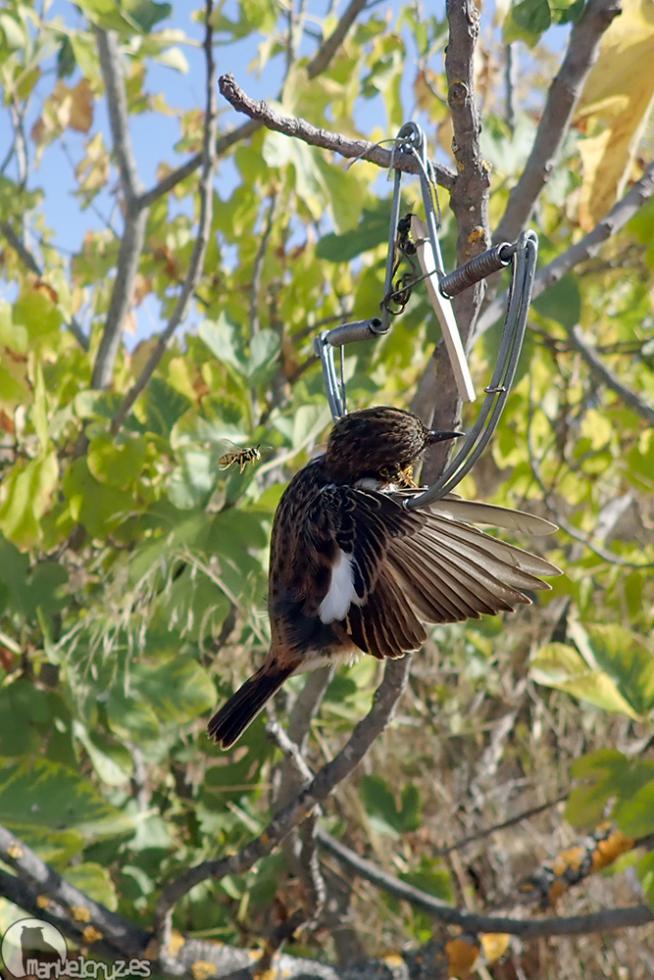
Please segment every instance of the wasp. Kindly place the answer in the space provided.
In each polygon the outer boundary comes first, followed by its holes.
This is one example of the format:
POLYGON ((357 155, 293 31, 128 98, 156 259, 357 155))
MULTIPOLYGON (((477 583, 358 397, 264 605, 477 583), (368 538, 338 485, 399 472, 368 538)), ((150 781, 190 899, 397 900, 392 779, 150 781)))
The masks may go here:
POLYGON ((239 471, 241 475, 249 464, 260 460, 261 456, 260 443, 255 446, 243 448, 237 448, 227 452, 219 458, 218 463, 221 469, 226 469, 235 464, 239 465, 239 471))

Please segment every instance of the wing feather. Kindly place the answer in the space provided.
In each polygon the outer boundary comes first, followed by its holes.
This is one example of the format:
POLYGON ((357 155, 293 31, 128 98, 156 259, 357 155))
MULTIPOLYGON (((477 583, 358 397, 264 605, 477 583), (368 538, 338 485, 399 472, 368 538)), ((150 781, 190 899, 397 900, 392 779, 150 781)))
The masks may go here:
MULTIPOLYGON (((395 657, 419 647, 426 637, 423 624, 452 622, 515 609, 518 604, 530 604, 530 591, 550 588, 539 576, 558 574, 558 569, 544 559, 491 536, 475 526, 472 521, 544 534, 551 529, 549 523, 532 515, 449 496, 423 510, 409 510, 404 507, 405 493, 395 494, 331 484, 320 491, 321 533, 330 537, 333 554, 340 549, 351 556, 353 593, 341 624, 359 648, 380 658, 395 657)), ((323 542, 322 553, 330 552, 323 542)))

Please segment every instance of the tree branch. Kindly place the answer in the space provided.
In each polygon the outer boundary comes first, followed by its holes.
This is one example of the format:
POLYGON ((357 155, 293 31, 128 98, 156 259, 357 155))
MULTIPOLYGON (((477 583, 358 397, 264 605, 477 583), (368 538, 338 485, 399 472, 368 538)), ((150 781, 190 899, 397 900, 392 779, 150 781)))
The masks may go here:
MULTIPOLYGON (((252 100, 240 87, 231 74, 221 75, 218 81, 220 91, 224 98, 237 110, 258 121, 269 129, 303 141, 310 145, 317 146, 337 153, 346 158, 364 159, 383 168, 388 168, 391 160, 391 152, 365 140, 353 139, 321 128, 317 128, 302 118, 285 115, 263 101, 252 100)), ((437 180, 443 186, 450 189, 454 186, 456 177, 450 170, 434 163, 434 168, 437 180)), ((418 173, 418 167, 412 158, 407 156, 406 160, 399 158, 397 166, 402 172, 418 173)))
POLYGON ((105 87, 110 126, 114 152, 118 165, 121 187, 128 205, 132 204, 141 189, 129 131, 127 96, 120 54, 115 33, 95 27, 95 32, 98 48, 101 70, 105 87))
POLYGON ((116 38, 114 33, 95 28, 101 69, 105 88, 114 154, 118 164, 121 187, 125 201, 124 229, 120 244, 115 280, 101 340, 93 368, 91 384, 93 388, 107 388, 111 383, 115 361, 118 353, 123 326, 132 300, 133 288, 144 241, 147 212, 138 199, 140 188, 129 132, 126 90, 116 38))
POLYGON ((206 10, 204 47, 206 66, 206 100, 203 142, 203 159, 199 190, 199 216, 198 229, 186 277, 168 324, 158 338, 155 346, 135 383, 126 395, 112 422, 112 433, 117 432, 136 400, 144 390, 167 348, 169 342, 175 331, 184 318, 202 272, 211 228, 213 195, 213 180, 216 158, 216 128, 217 112, 215 88, 215 66, 213 56, 213 30, 211 24, 211 15, 214 0, 206 0, 206 10))
POLYGON ((227 875, 240 874, 252 867, 254 863, 271 852, 296 826, 306 818, 316 804, 323 802, 336 786, 351 774, 377 738, 389 724, 396 705, 407 683, 410 664, 410 656, 387 661, 383 679, 375 694, 371 710, 357 725, 345 745, 335 757, 319 771, 298 796, 274 816, 264 831, 246 845, 236 854, 218 859, 205 861, 187 870, 164 886, 157 908, 157 927, 159 934, 166 933, 174 905, 194 886, 210 878, 220 879, 227 875))
POLYGON ((529 157, 518 182, 510 193, 505 212, 494 235, 496 241, 513 241, 527 222, 538 197, 549 178, 569 129, 574 111, 591 68, 597 58, 601 38, 613 20, 621 11, 621 0, 589 0, 580 20, 572 27, 565 56, 559 70, 550 87, 529 157))
MULTIPOLYGON (((308 78, 312 79, 328 68, 335 55, 360 11, 365 8, 365 3, 360 0, 352 0, 330 36, 326 38, 307 66, 308 78)), ((148 207, 161 196, 167 193, 199 168, 202 161, 202 153, 198 153, 169 174, 150 190, 140 195, 139 201, 140 207, 148 207)), ((222 156, 235 144, 253 135, 264 125, 261 119, 252 119, 217 139, 216 146, 216 156, 222 156)))
MULTIPOLYGON (((102 935, 104 941, 122 955, 129 956, 142 952, 148 941, 148 934, 93 900, 66 881, 36 855, 31 849, 4 827, 0 827, 0 857, 19 874, 23 891, 45 896, 56 904, 63 907, 69 915, 68 924, 76 922, 72 910, 83 909, 88 915, 84 920, 84 925, 93 925, 102 935)), ((79 926, 78 935, 83 931, 83 926, 79 926)))
MULTIPOLYGON (((198 152, 177 168, 172 171, 151 189, 141 194, 138 199, 139 207, 143 208, 148 207, 162 196, 168 193, 182 181, 193 174, 202 164, 203 152, 198 152)), ((251 120, 228 132, 216 139, 215 148, 216 158, 225 155, 231 147, 253 135, 263 126, 259 120, 251 120)))
POLYGON ((327 69, 355 21, 357 17, 365 8, 368 0, 351 0, 342 15, 333 31, 323 42, 316 53, 307 66, 307 72, 309 79, 313 79, 327 69))
POLYGON ((654 920, 654 912, 645 904, 621 908, 605 909, 595 913, 584 915, 527 920, 504 916, 486 916, 463 911, 440 900, 384 871, 371 862, 361 857, 322 829, 317 829, 317 842, 351 871, 397 898, 404 900, 442 922, 459 926, 470 932, 507 933, 527 938, 547 936, 582 935, 614 929, 644 925, 654 920))
MULTIPOLYGON (((489 242, 488 219, 488 203, 490 182, 488 168, 481 156, 479 141, 481 126, 474 88, 474 52, 479 30, 479 12, 474 0, 447 0, 446 9, 449 26, 449 38, 446 52, 445 65, 448 87, 448 103, 451 113, 453 129, 452 149, 457 165, 457 177, 453 183, 450 204, 457 223, 457 262, 461 264, 483 251, 489 242)), ((460 420, 461 406, 454 376, 444 344, 436 346, 411 406, 436 428, 444 430, 456 429, 460 420)), ((472 337, 472 329, 480 307, 485 287, 482 281, 455 298, 454 309, 464 349, 469 350, 472 337)), ((443 468, 450 450, 442 443, 427 454, 423 476, 428 484, 443 468)))
POLYGON ((595 348, 585 340, 579 327, 577 325, 566 329, 572 345, 580 354, 598 380, 617 394, 625 404, 644 419, 650 425, 654 425, 654 409, 648 404, 635 392, 622 383, 617 377, 603 362, 595 348))

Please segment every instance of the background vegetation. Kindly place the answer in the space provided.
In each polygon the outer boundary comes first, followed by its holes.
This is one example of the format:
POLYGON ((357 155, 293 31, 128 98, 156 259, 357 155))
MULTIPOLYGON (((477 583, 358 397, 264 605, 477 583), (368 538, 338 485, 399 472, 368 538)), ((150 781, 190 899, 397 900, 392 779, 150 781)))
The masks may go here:
MULTIPOLYGON (((652 930, 624 931, 651 918, 654 864, 645 846, 654 829, 653 649, 654 395, 651 268, 654 215, 649 109, 654 91, 654 23, 646 0, 527 1, 480 10, 462 0, 440 7, 351 2, 348 8, 249 0, 234 10, 208 8, 218 72, 230 47, 245 39, 266 96, 284 113, 328 130, 321 149, 263 126, 261 106, 243 123, 217 94, 214 65, 198 61, 206 11, 199 7, 185 29, 178 9, 148 0, 81 0, 75 8, 8 0, 0 13, 2 281, 0 308, 0 726, 1 922, 4 928, 25 913, 49 919, 92 956, 151 956, 160 975, 222 976, 253 961, 247 950, 286 946, 286 975, 362 977, 375 976, 652 976, 652 930), (410 666, 410 678, 389 729, 381 732, 407 677, 387 672, 381 731, 355 774, 333 769, 311 789, 323 805, 277 849, 273 814, 286 804, 287 830, 307 814, 294 801, 301 780, 333 758, 370 706, 384 667, 368 658, 338 676, 294 680, 274 704, 279 726, 259 720, 234 750, 222 754, 203 735, 207 716, 262 657, 267 645, 266 564, 272 514, 286 482, 323 441, 330 419, 311 342, 323 326, 376 314, 382 293, 390 191, 377 165, 360 160, 351 167, 329 149, 331 133, 351 158, 413 116, 424 122, 439 168, 447 265, 483 250, 492 228, 509 241, 527 224, 540 233, 541 264, 520 375, 494 443, 460 491, 554 517, 563 529, 541 546, 566 572, 535 606, 511 616, 438 629, 410 666), (77 189, 65 207, 94 217, 72 250, 59 247, 66 228, 47 219, 57 188, 39 162, 53 146, 66 146, 77 189), (151 123, 178 127, 149 184, 134 146, 134 134, 151 123), (182 73, 196 63, 200 104, 185 110, 157 87, 156 64, 182 73), (242 472, 216 465, 232 443, 263 446, 263 462, 242 472), (590 880, 602 833, 623 856, 608 876, 590 880), (355 851, 388 876, 376 881, 346 863, 355 851), (411 902, 398 899, 397 879, 418 888, 411 902), (542 865, 572 842, 575 856, 542 865), (545 923, 537 918, 561 894, 545 923)), ((350 404, 397 403, 452 422, 457 411, 433 316, 419 290, 386 339, 347 350, 350 404)), ((498 344, 501 283, 462 296, 457 308, 480 389, 490 376, 498 344)), ((418 182, 408 180, 405 204, 418 209, 418 182)))

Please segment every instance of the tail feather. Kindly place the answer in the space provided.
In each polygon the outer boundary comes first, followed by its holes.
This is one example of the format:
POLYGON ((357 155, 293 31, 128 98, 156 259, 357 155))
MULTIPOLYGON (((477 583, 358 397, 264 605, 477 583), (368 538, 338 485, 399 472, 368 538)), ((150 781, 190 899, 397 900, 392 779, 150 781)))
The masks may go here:
POLYGON ((293 667, 280 668, 266 664, 247 680, 211 719, 208 725, 208 735, 223 748, 227 748, 234 744, 263 708, 267 702, 276 692, 293 671, 293 667))

